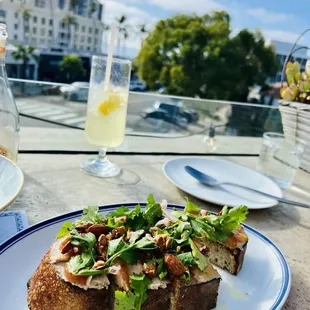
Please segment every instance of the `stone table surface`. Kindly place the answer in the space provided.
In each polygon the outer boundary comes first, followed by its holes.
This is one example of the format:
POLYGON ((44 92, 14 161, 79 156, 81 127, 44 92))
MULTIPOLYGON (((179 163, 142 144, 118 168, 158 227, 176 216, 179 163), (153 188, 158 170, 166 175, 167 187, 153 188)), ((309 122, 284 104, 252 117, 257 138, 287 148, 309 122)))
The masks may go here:
MULTIPOLYGON (((34 224, 45 219, 71 211, 80 209, 88 205, 100 205, 123 202, 144 202, 149 193, 153 193, 158 200, 164 198, 173 203, 184 203, 185 193, 178 189, 166 179, 162 171, 163 164, 168 160, 178 156, 130 155, 111 155, 110 159, 123 167, 123 173, 120 177, 112 179, 101 179, 89 176, 80 171, 79 166, 80 161, 90 155, 36 154, 20 154, 18 163, 25 175, 25 184, 20 195, 10 208, 12 210, 26 210, 30 224, 34 224)), ((292 288, 288 299, 283 309, 310 309, 310 249, 309 245, 310 237, 310 210, 281 204, 273 208, 262 210, 251 210, 246 223, 257 229, 273 240, 283 252, 287 259, 292 273, 292 288)), ((299 170, 292 186, 283 192, 285 197, 305 202, 310 202, 310 174, 299 170)), ((226 159, 255 169, 257 157, 237 156, 239 157, 224 157, 226 159)), ((218 211, 220 207, 190 197, 193 201, 210 210, 218 211)))

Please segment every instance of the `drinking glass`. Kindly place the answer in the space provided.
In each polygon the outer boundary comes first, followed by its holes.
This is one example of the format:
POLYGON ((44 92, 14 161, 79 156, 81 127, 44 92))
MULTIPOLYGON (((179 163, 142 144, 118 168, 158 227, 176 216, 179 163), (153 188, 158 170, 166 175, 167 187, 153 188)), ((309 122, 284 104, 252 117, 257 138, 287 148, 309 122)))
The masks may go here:
POLYGON ((287 187, 291 185, 294 179, 296 172, 299 167, 301 157, 304 152, 306 146, 305 142, 299 139, 295 138, 291 140, 286 139, 283 134, 276 133, 270 132, 266 132, 263 136, 263 141, 257 165, 257 170, 269 177, 273 180, 281 187, 287 187))
POLYGON ((106 156, 107 148, 113 148, 118 146, 123 142, 125 134, 130 75, 131 71, 131 61, 113 58, 109 83, 107 83, 106 78, 107 57, 97 56, 93 56, 92 59, 90 82, 87 107, 87 114, 85 128, 85 137, 89 143, 100 147, 98 157, 94 159, 86 159, 81 162, 81 169, 91 175, 99 177, 112 177, 120 174, 121 168, 117 165, 109 161, 106 156))

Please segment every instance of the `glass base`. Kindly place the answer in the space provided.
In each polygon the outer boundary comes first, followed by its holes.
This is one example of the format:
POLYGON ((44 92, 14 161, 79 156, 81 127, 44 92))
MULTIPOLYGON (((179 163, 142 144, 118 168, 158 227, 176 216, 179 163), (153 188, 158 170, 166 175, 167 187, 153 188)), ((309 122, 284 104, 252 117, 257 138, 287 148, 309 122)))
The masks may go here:
POLYGON ((94 176, 104 178, 114 177, 119 175, 121 173, 121 169, 118 165, 111 163, 107 158, 103 159, 98 158, 94 159, 87 159, 82 161, 80 165, 81 169, 88 174, 94 176))

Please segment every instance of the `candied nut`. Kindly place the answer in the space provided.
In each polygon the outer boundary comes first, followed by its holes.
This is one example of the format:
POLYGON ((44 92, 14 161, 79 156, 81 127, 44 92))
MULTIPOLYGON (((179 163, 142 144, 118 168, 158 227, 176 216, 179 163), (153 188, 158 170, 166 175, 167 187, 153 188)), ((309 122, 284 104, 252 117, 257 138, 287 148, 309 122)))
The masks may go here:
POLYGON ((103 234, 107 234, 109 232, 109 228, 103 224, 94 224, 90 226, 87 230, 87 232, 91 232, 92 233, 98 238, 99 238, 99 236, 103 234))
POLYGON ((106 263, 102 260, 97 261, 93 266, 92 269, 97 270, 104 268, 105 264, 106 263))
POLYGON ((62 254, 63 254, 67 253, 71 248, 72 250, 71 238, 70 234, 69 236, 66 236, 62 242, 60 244, 59 249, 62 254))
POLYGON ((171 240, 169 236, 165 234, 159 234, 154 237, 154 241, 155 243, 159 248, 162 253, 171 247, 171 240))
POLYGON ((177 257, 172 254, 165 254, 164 257, 164 262, 169 274, 175 276, 181 276, 185 273, 186 269, 186 268, 183 264, 177 257))
POLYGON ((181 247, 179 246, 176 247, 176 252, 179 253, 180 253, 181 249, 181 247))
POLYGON ((115 239, 120 237, 124 235, 126 229, 125 226, 120 226, 122 227, 118 227, 112 230, 112 239, 115 239))
POLYGON ((98 238, 97 245, 97 249, 99 253, 103 257, 107 256, 106 255, 107 249, 107 237, 103 234, 98 238))
POLYGON ((153 264, 145 264, 144 262, 143 267, 143 272, 146 276, 150 278, 154 278, 157 274, 157 270, 156 265, 152 263, 153 264))
POLYGON ((90 223, 86 223, 84 224, 83 224, 76 226, 76 230, 80 233, 86 233, 88 228, 93 225, 90 223))
POLYGON ((109 241, 113 239, 112 237, 112 233, 108 233, 106 236, 107 240, 109 240, 109 241))

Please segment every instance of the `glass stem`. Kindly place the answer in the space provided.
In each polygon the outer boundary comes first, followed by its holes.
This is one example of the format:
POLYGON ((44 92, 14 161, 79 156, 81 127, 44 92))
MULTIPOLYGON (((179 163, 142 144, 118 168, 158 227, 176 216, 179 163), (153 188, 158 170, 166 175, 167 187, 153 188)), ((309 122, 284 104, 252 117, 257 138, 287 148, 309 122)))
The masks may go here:
POLYGON ((103 147, 99 149, 98 160, 100 161, 104 161, 106 160, 106 156, 107 148, 105 148, 103 147))

